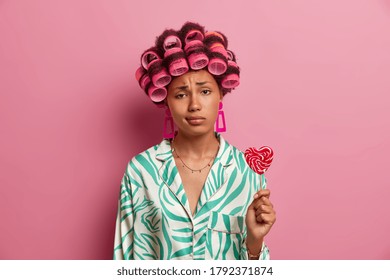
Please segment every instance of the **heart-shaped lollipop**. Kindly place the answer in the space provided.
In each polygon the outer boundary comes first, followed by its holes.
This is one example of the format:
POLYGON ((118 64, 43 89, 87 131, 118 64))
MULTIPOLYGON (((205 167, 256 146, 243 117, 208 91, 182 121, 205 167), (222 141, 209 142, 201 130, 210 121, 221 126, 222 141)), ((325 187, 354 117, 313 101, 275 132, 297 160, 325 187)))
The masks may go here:
POLYGON ((246 149, 244 154, 246 161, 252 170, 259 174, 263 174, 270 166, 272 162, 273 158, 273 151, 270 147, 266 146, 264 146, 258 149, 257 149, 253 147, 246 149))

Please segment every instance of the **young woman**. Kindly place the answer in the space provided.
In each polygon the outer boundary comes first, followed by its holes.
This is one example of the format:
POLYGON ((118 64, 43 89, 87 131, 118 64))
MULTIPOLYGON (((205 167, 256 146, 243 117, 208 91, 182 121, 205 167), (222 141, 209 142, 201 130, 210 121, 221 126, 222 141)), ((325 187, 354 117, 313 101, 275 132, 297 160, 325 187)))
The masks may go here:
POLYGON ((265 177, 254 172, 246 163, 243 153, 225 141, 219 132, 223 130, 218 120, 221 114, 223 96, 239 84, 239 70, 233 53, 227 49, 227 39, 221 32, 205 32, 203 27, 194 23, 187 22, 179 31, 167 30, 156 39, 156 45, 145 52, 141 59, 141 66, 136 75, 141 86, 155 104, 166 107, 165 139, 159 144, 154 146, 134 157, 129 163, 122 179, 115 236, 114 259, 269 259, 269 251, 264 242, 264 238, 270 230, 276 219, 265 177), (213 130, 217 119, 217 131, 213 130), (173 134, 173 122, 177 130, 173 134))

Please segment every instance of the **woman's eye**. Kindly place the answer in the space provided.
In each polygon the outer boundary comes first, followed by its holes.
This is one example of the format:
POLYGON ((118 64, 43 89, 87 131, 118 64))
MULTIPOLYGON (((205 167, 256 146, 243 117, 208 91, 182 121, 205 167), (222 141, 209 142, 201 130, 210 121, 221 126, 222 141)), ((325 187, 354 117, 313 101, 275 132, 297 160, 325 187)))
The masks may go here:
POLYGON ((207 95, 211 93, 211 91, 209 90, 202 90, 202 94, 207 95))
POLYGON ((186 95, 184 94, 177 94, 175 97, 178 99, 180 99, 184 97, 186 95))

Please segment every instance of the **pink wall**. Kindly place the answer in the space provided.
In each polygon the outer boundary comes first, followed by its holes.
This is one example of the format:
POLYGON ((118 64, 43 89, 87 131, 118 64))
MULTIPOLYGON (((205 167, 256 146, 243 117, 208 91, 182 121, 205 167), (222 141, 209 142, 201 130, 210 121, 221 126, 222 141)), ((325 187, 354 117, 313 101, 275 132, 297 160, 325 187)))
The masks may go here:
POLYGON ((187 20, 197 21, 211 30, 220 30, 228 35, 231 47, 237 54, 242 73, 241 86, 224 100, 229 129, 224 138, 241 149, 251 146, 271 145, 277 155, 267 175, 278 219, 267 240, 273 259, 390 259, 390 176, 390 113, 390 0, 276 1, 251 1, 251 5, 230 1, 183 1, 150 1, 67 1, 0 1, 0 2, 0 259, 111 259, 112 253, 116 207, 120 180, 128 160, 135 154, 161 141, 163 112, 156 109, 141 92, 134 78, 141 52, 152 44, 155 37, 166 27, 179 28, 187 20))

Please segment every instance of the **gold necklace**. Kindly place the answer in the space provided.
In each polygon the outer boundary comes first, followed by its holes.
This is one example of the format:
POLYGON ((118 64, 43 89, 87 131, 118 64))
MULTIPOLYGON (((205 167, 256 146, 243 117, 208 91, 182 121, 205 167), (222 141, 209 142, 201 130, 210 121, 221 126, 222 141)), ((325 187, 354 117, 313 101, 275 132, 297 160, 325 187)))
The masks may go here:
MULTIPOLYGON (((173 140, 172 142, 172 146, 173 146, 172 152, 174 152, 178 158, 179 158, 183 165, 181 166, 188 168, 192 173, 197 172, 201 173, 202 170, 206 168, 211 166, 212 161, 214 160, 216 156, 215 156, 209 161, 207 165, 200 169, 194 169, 190 168, 187 164, 186 165, 179 155, 176 150, 173 144, 173 140)), ((217 154, 219 150, 219 143, 218 145, 217 154)))

